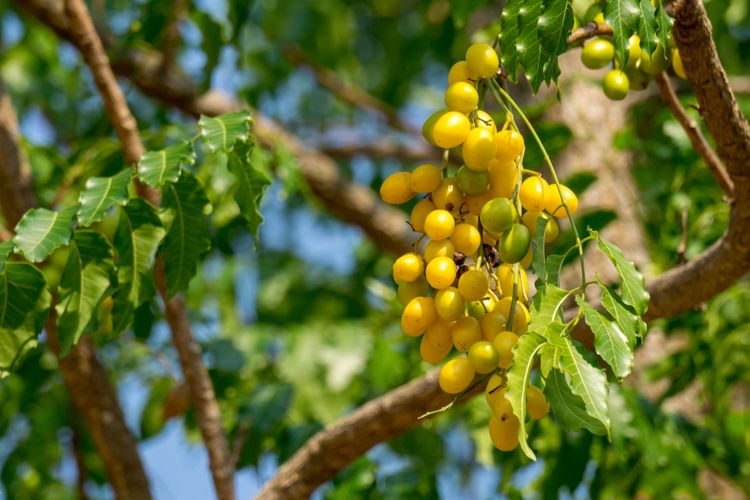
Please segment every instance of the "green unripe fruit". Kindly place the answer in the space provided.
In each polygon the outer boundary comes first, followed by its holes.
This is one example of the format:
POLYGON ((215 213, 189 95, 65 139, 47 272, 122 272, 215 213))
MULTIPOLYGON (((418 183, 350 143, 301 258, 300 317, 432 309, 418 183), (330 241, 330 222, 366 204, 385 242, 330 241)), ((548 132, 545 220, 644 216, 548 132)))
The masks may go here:
POLYGON ((612 43, 603 39, 596 39, 586 44, 582 49, 581 58, 583 65, 590 69, 600 69, 606 67, 613 59, 615 54, 615 50, 612 43))
POLYGON ((646 73, 652 76, 655 76, 666 70, 669 64, 663 44, 658 44, 652 55, 642 50, 640 57, 640 68, 646 73))
POLYGON ((488 171, 476 171, 469 169, 465 164, 458 169, 456 176, 457 184, 460 190, 467 194, 474 195, 479 194, 485 191, 488 185, 489 179, 489 175, 488 171))
POLYGON ((627 96, 630 86, 629 80, 627 76, 623 71, 617 70, 610 70, 605 76, 603 82, 603 89, 606 96, 613 100, 622 100, 627 96))
POLYGON ((494 233, 501 233, 510 229, 517 217, 517 212, 515 207, 509 199, 505 198, 494 198, 485 204, 480 213, 480 220, 484 228, 494 233))
POLYGON ((531 238, 529 230, 524 225, 516 223, 507 231, 503 234, 499 242, 498 249, 499 256, 504 262, 512 264, 519 262, 525 257, 529 249, 531 242, 531 238))

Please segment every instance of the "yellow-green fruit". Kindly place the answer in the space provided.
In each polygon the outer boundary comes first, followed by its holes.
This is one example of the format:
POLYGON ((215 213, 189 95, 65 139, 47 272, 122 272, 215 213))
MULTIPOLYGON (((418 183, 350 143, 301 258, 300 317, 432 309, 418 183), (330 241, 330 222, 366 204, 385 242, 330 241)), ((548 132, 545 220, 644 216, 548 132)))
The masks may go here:
POLYGON ((467 352, 471 346, 482 339, 481 328, 478 321, 474 318, 469 316, 458 319, 451 327, 451 333, 453 345, 461 352, 467 352))
POLYGON ((403 330, 407 335, 416 337, 422 334, 438 317, 432 297, 418 297, 411 300, 406 306, 402 314, 401 323, 403 330))
POLYGON ((470 347, 468 354, 468 358, 476 372, 482 374, 490 373, 498 367, 499 356, 497 350, 491 342, 485 341, 479 341, 470 347))
POLYGON ((495 50, 489 44, 483 43, 475 43, 468 48, 465 59, 467 63, 469 73, 484 78, 488 78, 494 76, 499 67, 499 59, 495 50))
POLYGON ((488 281, 487 276, 482 270, 469 270, 461 275, 458 284, 458 289, 464 299, 468 301, 477 301, 482 299, 487 294, 488 288, 488 281))
POLYGON ((541 390, 537 387, 531 384, 527 389, 527 408, 531 419, 538 420, 549 414, 550 406, 541 390))
POLYGON ((427 284, 426 279, 422 276, 414 281, 408 282, 403 282, 399 284, 397 292, 398 299, 402 306, 405 306, 414 298, 426 295, 427 291, 427 284))
POLYGON ((606 74, 603 80, 603 91, 607 97, 613 100, 623 100, 627 95, 630 87, 629 84, 629 79, 624 71, 613 69, 606 74))
POLYGON ((474 377, 475 373, 469 361, 466 357, 460 357, 448 361, 441 369, 439 375, 439 384, 442 390, 449 394, 457 394, 465 390, 471 383, 474 377))
POLYGON ((380 188, 380 196, 386 203, 393 204, 402 204, 407 202, 412 199, 415 195, 411 188, 411 174, 408 172, 397 172, 388 176, 384 181, 380 188))
POLYGON ((509 331, 502 331, 494 338, 492 342, 496 349, 499 357, 498 366, 501 368, 507 368, 511 365, 513 358, 513 352, 512 350, 518 340, 518 336, 514 333, 509 331))
POLYGON ((427 118, 423 124, 421 131, 424 138, 431 144, 435 145, 433 134, 434 127, 439 118, 440 118, 450 110, 445 109, 437 111, 433 113, 427 118))
POLYGON ((453 322, 464 316, 465 312, 465 301, 459 292, 457 288, 451 286, 447 288, 439 290, 434 297, 436 311, 441 318, 447 321, 453 322))
POLYGON ((434 165, 430 164, 417 166, 412 172, 410 178, 410 187, 413 192, 418 193, 429 193, 439 188, 442 183, 442 176, 441 169, 434 165))
POLYGON ((613 44, 607 40, 599 38, 591 41, 584 45, 581 54, 582 63, 588 68, 593 69, 598 69, 606 67, 614 59, 615 51, 613 44))
POLYGON ((643 71, 652 76, 655 76, 668 68, 668 62, 664 46, 659 43, 653 53, 649 55, 646 51, 642 51, 640 57, 640 67, 643 71))
POLYGON ((672 65, 676 75, 682 79, 687 79, 681 59, 680 53, 676 48, 672 52, 672 65))

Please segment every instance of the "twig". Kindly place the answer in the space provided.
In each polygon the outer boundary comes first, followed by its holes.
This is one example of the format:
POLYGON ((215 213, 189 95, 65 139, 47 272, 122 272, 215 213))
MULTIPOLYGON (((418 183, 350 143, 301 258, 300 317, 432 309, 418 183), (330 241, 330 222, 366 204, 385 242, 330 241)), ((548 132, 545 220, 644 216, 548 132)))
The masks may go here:
POLYGON ((334 72, 313 60, 298 46, 294 44, 287 44, 284 48, 284 54, 294 65, 310 67, 317 82, 344 101, 357 107, 371 111, 382 116, 389 125, 398 130, 419 136, 420 132, 415 128, 403 122, 395 108, 355 85, 344 80, 334 72))
MULTIPOLYGON (((221 422, 219 407, 207 369, 203 362, 200 349, 193 337, 187 313, 182 297, 178 295, 170 299, 166 291, 163 267, 161 260, 157 263, 156 280, 159 291, 165 303, 165 313, 184 374, 198 418, 199 425, 209 457, 210 467, 217 495, 220 500, 231 500, 235 498, 232 472, 229 462, 228 446, 221 422)), ((65 15, 69 25, 71 42, 76 46, 89 67, 110 121, 116 132, 121 143, 126 164, 135 166, 144 152, 136 122, 117 82, 87 9, 82 0, 65 0, 65 15)), ((143 185, 139 185, 139 194, 155 205, 159 204, 160 193, 143 185)))
POLYGON ((238 426, 237 433, 233 442, 230 458, 230 462, 234 471, 236 469, 243 446, 244 447, 250 427, 249 423, 243 420, 238 426))
POLYGON ((688 211, 687 207, 683 207, 681 211, 681 236, 679 244, 677 248, 678 258, 677 265, 681 265, 685 263, 686 258, 685 257, 686 253, 688 228, 687 224, 688 220, 688 211))
POLYGON ((0 243, 3 242, 9 241, 13 236, 13 234, 4 227, 0 225, 0 243))
POLYGON ((567 39, 567 43, 571 44, 598 36, 607 35, 613 35, 613 28, 605 23, 599 23, 592 21, 572 32, 570 36, 567 39))
POLYGON ((655 77, 662 99, 685 131, 693 147, 704 160, 709 169, 724 192, 729 202, 734 198, 734 186, 721 161, 702 133, 696 122, 688 115, 675 92, 667 74, 663 72, 655 77))
POLYGON ((386 158, 395 158, 405 162, 441 162, 441 152, 430 147, 410 146, 403 145, 392 141, 380 140, 382 141, 370 142, 365 144, 361 143, 350 143, 342 145, 333 146, 323 145, 316 148, 322 153, 332 158, 339 159, 349 159, 355 156, 362 156, 379 159, 386 158))
POLYGON ((173 0, 170 12, 170 17, 168 23, 163 31, 162 41, 161 45, 163 57, 163 64, 166 71, 170 69, 174 66, 176 52, 180 41, 179 25, 184 15, 186 7, 185 0, 173 0))

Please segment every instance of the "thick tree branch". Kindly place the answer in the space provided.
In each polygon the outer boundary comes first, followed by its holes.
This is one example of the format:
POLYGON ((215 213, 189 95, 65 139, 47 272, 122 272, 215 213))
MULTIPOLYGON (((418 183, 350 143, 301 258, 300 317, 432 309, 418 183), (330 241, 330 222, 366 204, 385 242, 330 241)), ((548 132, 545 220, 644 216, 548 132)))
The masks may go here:
MULTIPOLYGON (((140 458, 135 439, 127 426, 114 388, 110 382, 105 369, 96 356, 95 348, 89 337, 85 335, 68 356, 59 360, 62 376, 78 413, 82 415, 92 436, 97 450, 102 459, 111 485, 118 498, 138 500, 151 498, 149 483, 140 458)), ((30 171, 26 157, 19 145, 18 122, 8 96, 0 85, 0 149, 0 197, 4 217, 14 226, 25 212, 37 205, 36 197, 30 183, 30 171)), ((57 356, 59 352, 54 308, 52 308, 46 331, 50 346, 57 356)))
POLYGON ((734 186, 725 169, 715 152, 702 133, 696 122, 689 116, 684 108, 681 104, 672 86, 666 73, 663 72, 655 77, 662 99, 685 131, 691 143, 696 151, 704 160, 709 169, 726 195, 728 200, 732 200, 734 195, 734 186))
MULTIPOLYGON (((172 333, 173 342, 177 350, 183 371, 198 418, 199 426, 208 452, 211 471, 217 496, 221 500, 234 500, 233 470, 229 461, 228 444, 222 427, 219 408, 208 372, 202 360, 200 349, 193 337, 186 309, 180 295, 169 299, 164 284, 164 274, 162 266, 157 266, 156 278, 165 306, 165 314, 172 333)), ((121 143, 126 164, 136 165, 144 151, 135 119, 116 80, 108 59, 85 4, 80 0, 65 0, 64 11, 68 32, 68 38, 79 51, 90 69, 95 83, 102 97, 107 115, 116 132, 121 143)), ((159 192, 141 185, 138 192, 156 206, 159 202, 159 192)))
POLYGON ((420 137, 420 131, 403 122, 399 116, 397 110, 385 102, 375 97, 364 90, 344 80, 334 72, 310 58, 298 45, 288 44, 284 48, 284 53, 288 60, 299 66, 306 66, 310 68, 317 82, 342 100, 354 106, 374 112, 384 118, 387 124, 398 130, 420 137))

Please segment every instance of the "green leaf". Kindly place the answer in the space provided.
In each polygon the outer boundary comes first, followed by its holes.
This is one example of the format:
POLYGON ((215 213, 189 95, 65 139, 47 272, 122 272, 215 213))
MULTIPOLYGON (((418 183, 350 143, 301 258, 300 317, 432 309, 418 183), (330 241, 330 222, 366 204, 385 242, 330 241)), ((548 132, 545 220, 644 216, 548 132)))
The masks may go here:
POLYGON ((250 231, 257 240, 258 230, 263 218, 259 209, 261 199, 266 188, 270 185, 271 181, 264 171, 256 167, 251 161, 252 144, 247 141, 236 142, 235 148, 228 155, 228 165, 229 169, 237 179, 237 186, 234 196, 237 203, 250 231))
POLYGON ((59 247, 68 244, 72 233, 77 206, 73 206, 60 211, 53 211, 42 208, 31 209, 25 214, 15 229, 16 234, 13 240, 17 252, 22 252, 25 258, 32 262, 40 262, 50 255, 59 247))
POLYGON ((577 302, 583 309, 585 321, 591 329, 595 337, 595 350, 611 368, 616 377, 623 378, 631 372, 633 361, 633 353, 626 336, 618 324, 598 311, 579 296, 577 302))
POLYGON ((638 272, 633 262, 626 259, 621 250, 616 246, 600 237, 596 230, 589 233, 597 239, 598 249, 607 256, 614 266, 620 278, 621 282, 620 291, 624 302, 633 307, 637 314, 642 315, 646 312, 650 298, 648 293, 645 289, 643 276, 638 272))
POLYGON ((154 296, 153 269, 156 253, 165 231, 155 209, 141 198, 134 198, 123 208, 113 242, 118 256, 118 267, 117 271, 118 289, 114 296, 113 319, 114 332, 122 331, 131 321, 134 309, 154 296))
POLYGON ((536 460, 535 455, 528 445, 525 425, 526 409, 526 394, 535 358, 540 349, 545 345, 546 341, 545 337, 537 333, 530 331, 520 337, 513 349, 514 354, 512 363, 507 372, 507 389, 505 396, 510 402, 514 413, 519 420, 519 445, 529 459, 536 460))
POLYGON ((501 62, 508 72, 509 79, 514 82, 517 82, 517 72, 519 61, 519 57, 517 45, 518 41, 520 21, 520 13, 521 9, 524 5, 524 0, 508 0, 501 14, 501 27, 499 37, 499 44, 501 55, 501 62))
POLYGON ((574 18, 571 0, 544 0, 544 9, 543 14, 539 19, 539 38, 544 51, 549 56, 543 64, 544 79, 548 86, 552 81, 556 81, 560 74, 560 70, 558 62, 558 56, 566 51, 568 46, 567 39, 572 30, 574 18))
POLYGON ((597 280, 601 288, 602 293, 601 302, 603 307, 612 317, 619 326, 627 338, 631 350, 635 347, 638 338, 644 338, 646 331, 646 323, 626 305, 622 303, 620 299, 611 288, 597 280))
POLYGON ((550 404, 557 421, 563 429, 569 432, 586 429, 595 434, 604 436, 607 432, 606 427, 599 421, 587 413, 583 400, 572 392, 569 386, 564 373, 556 369, 551 371, 545 382, 544 392, 550 404))
POLYGON ((531 320, 528 326, 528 330, 536 332, 540 334, 544 332, 548 324, 555 320, 565 300, 571 293, 552 284, 546 284, 545 286, 538 288, 536 293, 533 299, 531 311, 531 320))
POLYGON ((44 276, 37 268, 26 262, 11 262, 6 263, 0 274, 0 327, 0 379, 8 375, 18 364, 27 353, 37 345, 37 338, 43 327, 47 317, 51 299, 44 276))
POLYGON ((539 21, 543 11, 543 5, 542 0, 526 0, 520 12, 520 33, 518 39, 517 47, 520 61, 533 92, 536 93, 540 86, 544 78, 543 64, 550 58, 545 49, 541 44, 539 38, 539 21))
POLYGON ((559 277, 562 267, 564 263, 565 256, 562 254, 555 254, 549 256, 546 261, 545 271, 547 276, 547 283, 550 284, 559 285, 559 277))
POLYGON ((609 435, 610 429, 610 418, 608 412, 607 380, 603 371, 589 364, 575 346, 574 342, 564 334, 551 335, 548 340, 550 344, 559 349, 559 359, 560 367, 570 378, 570 388, 572 392, 583 400, 587 414, 602 424, 609 435))
POLYGON ((641 14, 636 0, 608 0, 604 6, 604 14, 606 23, 610 25, 613 29, 613 40, 617 56, 622 63, 622 68, 627 64, 628 54, 627 45, 630 37, 637 31, 641 14))
POLYGON ((162 202, 164 226, 168 229, 161 250, 164 257, 165 271, 168 293, 170 297, 185 289, 196 272, 199 259, 210 248, 211 242, 204 210, 209 203, 202 185, 190 172, 183 171, 177 183, 165 185, 162 202))
POLYGON ((657 36, 663 47, 669 47, 669 37, 673 23, 673 19, 666 12, 664 8, 665 0, 661 0, 655 16, 657 25, 657 36))
POLYGON ((236 141, 247 141, 249 134, 249 128, 252 122, 251 115, 246 111, 239 111, 223 114, 216 117, 201 116, 199 123, 200 132, 210 149, 215 152, 220 151, 227 152, 234 148, 236 141))
POLYGON ((62 354, 66 355, 72 346, 77 343, 94 316, 98 305, 109 287, 114 270, 113 250, 107 239, 95 231, 87 230, 79 230, 74 233, 73 240, 66 265, 63 271, 59 288, 59 299, 56 309, 58 316, 58 334, 62 354))
POLYGON ((652 5, 651 0, 640 0, 641 17, 639 24, 639 35, 641 48, 646 51, 649 55, 655 53, 657 37, 656 39, 657 22, 655 16, 655 7, 652 5))
POLYGON ((84 188, 79 197, 79 206, 77 214, 78 221, 81 226, 88 227, 93 223, 102 220, 112 206, 126 204, 128 197, 128 189, 132 175, 130 169, 125 169, 112 177, 92 177, 87 180, 84 188))
POLYGON ((539 216, 536 221, 536 227, 533 241, 532 264, 532 269, 537 278, 537 283, 541 285, 547 280, 547 276, 545 266, 545 232, 549 221, 547 217, 539 216))
POLYGON ((12 241, 7 241, 0 244, 0 272, 4 271, 6 261, 10 255, 13 251, 14 245, 12 241))
POLYGON ((144 182, 150 186, 156 188, 160 187, 169 182, 176 182, 180 175, 180 164, 192 165, 195 161, 195 151, 193 148, 193 143, 189 141, 184 141, 172 145, 158 151, 150 151, 143 155, 138 163, 138 177, 144 182))

